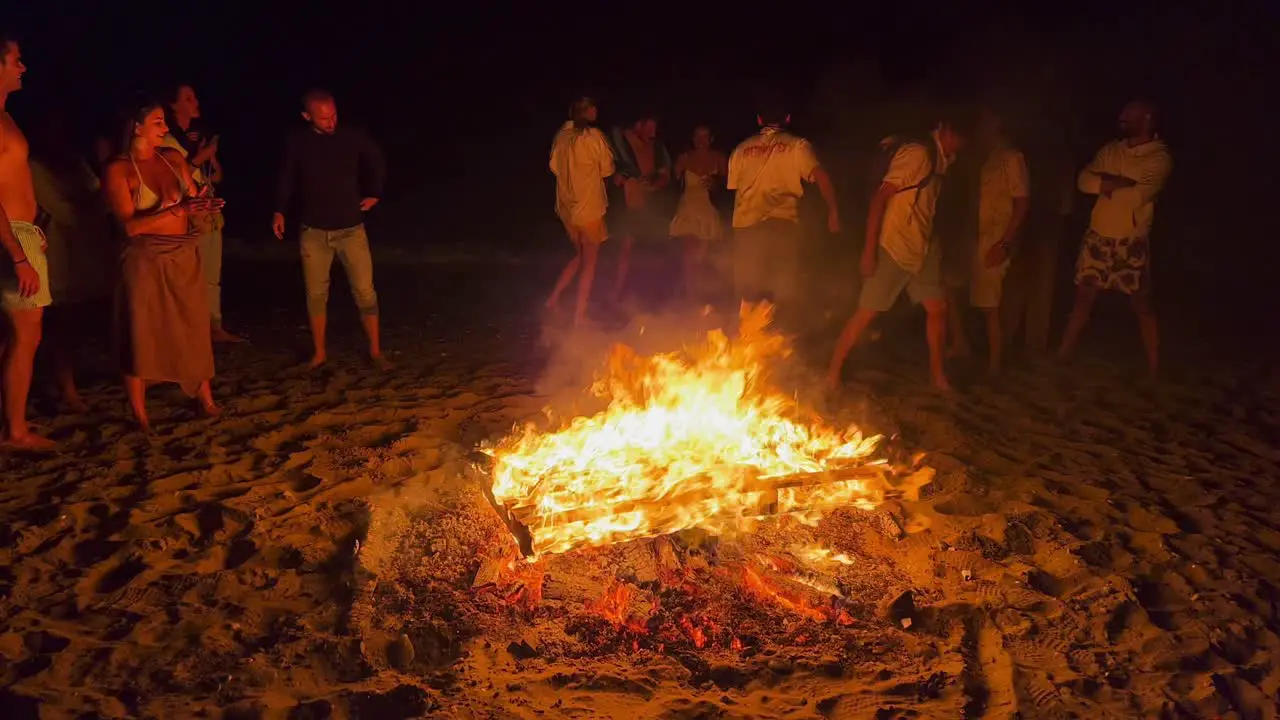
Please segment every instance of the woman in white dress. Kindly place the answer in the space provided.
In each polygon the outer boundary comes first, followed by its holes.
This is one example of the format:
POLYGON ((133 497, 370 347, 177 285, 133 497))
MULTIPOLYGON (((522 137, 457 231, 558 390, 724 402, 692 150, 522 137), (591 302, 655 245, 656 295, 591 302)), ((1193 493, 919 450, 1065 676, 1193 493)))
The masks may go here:
POLYGON ((679 156, 675 165, 675 176, 683 185, 683 191, 669 229, 669 235, 683 243, 683 291, 687 297, 694 297, 699 289, 699 277, 711 242, 721 239, 724 234, 724 222, 712 201, 711 189, 723 186, 727 171, 727 157, 721 152, 712 148, 713 137, 710 128, 701 124, 693 131, 692 148, 679 156))

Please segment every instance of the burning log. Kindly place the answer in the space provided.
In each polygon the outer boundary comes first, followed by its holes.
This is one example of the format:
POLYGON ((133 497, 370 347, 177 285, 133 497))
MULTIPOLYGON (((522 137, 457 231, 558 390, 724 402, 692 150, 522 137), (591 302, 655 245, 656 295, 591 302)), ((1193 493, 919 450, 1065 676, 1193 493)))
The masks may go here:
MULTIPOLYGON (((651 527, 662 529, 686 527, 679 522, 682 517, 704 515, 692 510, 714 505, 708 516, 735 517, 762 517, 801 510, 829 509, 822 496, 823 490, 840 484, 864 483, 867 497, 878 495, 889 487, 886 475, 890 468, 880 465, 841 468, 777 477, 761 477, 744 469, 742 482, 733 490, 739 501, 727 510, 718 509, 725 490, 707 486, 665 497, 645 498, 600 505, 579 507, 542 515, 536 505, 500 505, 488 494, 491 503, 519 541, 525 556, 531 556, 538 549, 533 546, 533 531, 537 528, 589 523, 602 518, 623 518, 630 515, 643 516, 651 527)), ((836 502, 847 503, 842 492, 836 502)))

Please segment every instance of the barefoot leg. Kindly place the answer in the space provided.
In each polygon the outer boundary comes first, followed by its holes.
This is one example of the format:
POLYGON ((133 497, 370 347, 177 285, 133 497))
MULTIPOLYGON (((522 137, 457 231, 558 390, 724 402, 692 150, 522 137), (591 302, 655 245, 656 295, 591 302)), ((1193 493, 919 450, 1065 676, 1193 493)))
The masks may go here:
POLYGON ((1073 307, 1062 339, 1058 354, 1062 358, 1068 357, 1073 353, 1080 334, 1087 323, 1099 289, 1092 285, 1079 285, 1076 290, 1073 307))
POLYGON ((74 412, 81 413, 88 412, 89 408, 79 393, 75 381, 76 336, 81 325, 77 321, 84 308, 74 306, 62 309, 59 313, 50 312, 46 318, 47 337, 45 343, 50 353, 55 383, 62 402, 74 412))
POLYGON ((948 356, 953 357, 967 358, 971 355, 971 351, 964 325, 963 306, 961 302, 961 291, 955 290, 950 292, 951 298, 947 304, 950 327, 951 344, 947 351, 948 356))
POLYGON ((568 228, 569 236, 575 251, 575 255, 566 265, 560 273, 551 295, 546 302, 546 308, 554 312, 558 312, 560 307, 560 298, 575 278, 582 264, 582 250, 583 242, 579 234, 571 228, 568 228))
POLYGON ((621 301, 629 274, 630 263, 635 241, 633 235, 627 235, 622 238, 615 281, 611 297, 612 302, 617 303, 621 301))
POLYGON ((680 239, 683 249, 682 292, 686 298, 693 298, 697 295, 699 288, 699 275, 706 251, 706 241, 690 236, 685 236, 680 239))
POLYGON ((309 324, 313 342, 313 355, 308 367, 315 368, 326 362, 326 317, 333 259, 337 252, 336 245, 342 241, 333 232, 311 228, 304 228, 300 236, 300 248, 306 293, 309 324))
POLYGON ((34 359, 42 337, 43 308, 27 309, 6 309, 5 314, 8 326, 8 338, 3 359, 2 384, 6 442, 29 447, 53 444, 31 433, 26 420, 27 403, 32 378, 34 359))
POLYGON ((323 314, 309 316, 309 322, 313 343, 313 355, 307 366, 313 369, 322 365, 327 361, 326 344, 327 317, 323 314))
POLYGON ((1159 334, 1157 317, 1151 306, 1149 293, 1140 291, 1131 296, 1131 306, 1137 317, 1142 342, 1147 360, 1149 372, 1153 375, 1157 373, 1159 354, 1159 334))
POLYGON ((125 375, 124 380, 125 390, 134 417, 139 426, 144 433, 151 433, 151 428, 145 404, 145 381, 140 377, 125 375))
POLYGON ((218 417, 221 413, 221 409, 216 403, 212 396, 211 385, 210 381, 206 380, 201 382, 197 390, 197 396, 202 412, 209 417, 218 417))
POLYGON ((245 338, 241 337, 229 332, 219 324, 211 324, 211 333, 212 341, 216 343, 226 343, 230 344, 246 342, 245 338))
POLYGON ((574 317, 575 327, 585 324, 587 307, 595 278, 597 267, 600 243, 587 241, 582 244, 582 274, 579 280, 574 317))
POLYGON ((841 371, 848 354, 856 345, 859 339, 879 313, 875 310, 859 308, 847 322, 837 341, 829 367, 826 384, 829 389, 833 389, 839 385, 841 371))
POLYGON ((999 307, 993 308, 984 308, 983 313, 986 323, 989 351, 988 373, 994 375, 1000 372, 1002 365, 1002 352, 1005 339, 1002 329, 1001 320, 1001 312, 999 307))
POLYGON ((380 342, 380 335, 379 316, 375 313, 361 313, 361 322, 369 343, 369 355, 372 360, 380 365, 385 363, 380 342))
POLYGON ((944 351, 948 321, 948 304, 944 298, 935 298, 922 301, 926 312, 926 336, 929 353, 931 379, 936 388, 949 392, 951 388, 945 373, 944 360, 944 351))

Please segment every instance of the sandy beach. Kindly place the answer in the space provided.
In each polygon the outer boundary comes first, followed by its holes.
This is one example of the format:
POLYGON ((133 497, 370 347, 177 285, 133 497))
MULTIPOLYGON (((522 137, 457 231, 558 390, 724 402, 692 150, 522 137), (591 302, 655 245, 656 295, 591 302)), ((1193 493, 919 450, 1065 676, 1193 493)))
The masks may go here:
MULTIPOLYGON (((679 330, 720 321, 691 309, 631 318, 573 339, 543 325, 536 307, 556 268, 549 263, 395 263, 378 268, 386 341, 396 368, 377 373, 361 358, 357 321, 343 282, 333 284, 330 366, 308 373, 300 274, 292 262, 267 260, 228 262, 226 287, 255 289, 251 298, 226 293, 228 324, 252 343, 218 349, 215 388, 226 414, 206 420, 175 387, 150 390, 155 437, 145 438, 130 426, 122 391, 93 357, 87 375, 88 416, 54 415, 40 398, 33 420, 63 445, 48 457, 0 453, 0 709, 4 718, 713 718, 1274 718, 1280 710, 1280 387, 1266 362, 1233 355, 1230 342, 1196 353, 1175 350, 1191 329, 1170 329, 1171 371, 1161 382, 1139 380, 1133 318, 1106 306, 1073 363, 1018 360, 996 381, 960 369, 956 398, 941 397, 926 386, 919 314, 894 315, 880 342, 853 354, 843 391, 825 398, 798 382, 797 393, 835 423, 857 422, 936 471, 917 496, 889 500, 874 512, 838 511, 814 527, 775 522, 740 542, 716 544, 688 536, 571 551, 540 562, 541 598, 513 595, 521 565, 491 584, 478 577, 490 559, 513 557, 514 540, 487 500, 473 450, 581 390, 613 340, 626 340, 642 352, 670 350, 679 330), (823 573, 841 587, 842 622, 823 621, 753 595, 729 572, 735 553, 765 552, 801 536, 851 558, 823 573), (1125 350, 1100 351, 1110 336, 1125 350), (658 577, 675 564, 680 581, 658 577)), ((799 348, 797 378, 822 365, 832 337, 819 333, 799 348)))

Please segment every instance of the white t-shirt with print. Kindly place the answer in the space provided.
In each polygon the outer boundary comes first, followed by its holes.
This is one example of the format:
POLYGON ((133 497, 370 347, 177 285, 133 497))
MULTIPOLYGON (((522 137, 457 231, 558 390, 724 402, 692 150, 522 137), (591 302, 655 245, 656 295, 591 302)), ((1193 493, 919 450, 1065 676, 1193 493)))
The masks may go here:
POLYGON ((815 170, 819 165, 810 142, 779 128, 766 127, 757 134, 739 144, 729 158, 727 188, 736 191, 733 224, 735 228, 749 227, 769 219, 780 219, 798 223, 798 203, 803 194, 803 182, 813 182, 815 170))
POLYGON ((585 226, 605 216, 608 204, 604 179, 614 174, 615 170, 613 154, 603 133, 597 128, 578 129, 570 122, 566 122, 555 136, 550 155, 550 168, 557 179, 556 200, 556 213, 569 226, 585 226))
POLYGON ((978 250, 983 254, 1002 239, 1012 219, 1014 198, 1029 198, 1029 179, 1026 161, 1022 152, 1002 144, 991 152, 981 168, 980 179, 978 233, 978 250))
POLYGON ((929 247, 936 208, 943 178, 950 163, 940 146, 936 146, 936 167, 931 169, 936 176, 922 187, 918 187, 930 174, 930 159, 928 150, 918 143, 910 142, 898 148, 882 181, 900 189, 909 188, 892 196, 886 206, 880 231, 880 244, 901 267, 912 274, 922 270, 929 247))

